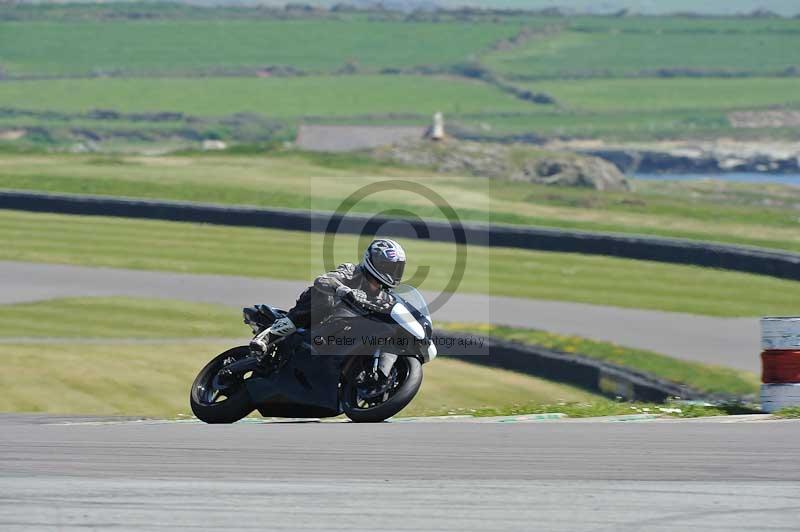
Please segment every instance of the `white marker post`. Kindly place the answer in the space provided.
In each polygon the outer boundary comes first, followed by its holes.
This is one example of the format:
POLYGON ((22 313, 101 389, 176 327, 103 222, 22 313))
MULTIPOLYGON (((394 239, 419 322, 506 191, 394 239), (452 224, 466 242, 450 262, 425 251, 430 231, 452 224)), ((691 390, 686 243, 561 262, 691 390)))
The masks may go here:
POLYGON ((800 317, 766 317, 761 319, 762 343, 762 370, 761 405, 763 411, 771 413, 787 407, 800 407, 800 317))

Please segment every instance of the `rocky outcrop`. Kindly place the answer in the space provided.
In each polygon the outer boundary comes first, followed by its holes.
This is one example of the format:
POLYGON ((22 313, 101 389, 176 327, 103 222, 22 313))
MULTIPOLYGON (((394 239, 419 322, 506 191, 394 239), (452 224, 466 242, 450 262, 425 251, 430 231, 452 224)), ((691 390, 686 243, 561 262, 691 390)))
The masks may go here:
MULTIPOLYGON (((659 145, 635 146, 606 146, 586 149, 576 148, 582 153, 602 158, 612 163, 624 173, 686 173, 717 174, 727 172, 755 172, 789 174, 800 173, 800 143, 790 143, 755 141, 730 141, 702 143, 691 145, 679 143, 666 143, 659 145)), ((570 145, 562 146, 561 149, 569 149, 570 145)))
POLYGON ((565 152, 547 151, 524 145, 512 145, 459 141, 452 138, 442 142, 404 142, 379 148, 373 151, 373 155, 380 159, 402 164, 431 167, 439 171, 474 175, 488 178, 516 180, 555 186, 589 187, 599 190, 627 190, 631 187, 624 176, 613 164, 596 157, 565 152))
POLYGON ((532 159, 524 163, 521 172, 512 175, 512 179, 523 179, 530 182, 548 185, 583 187, 593 188, 597 190, 628 190, 630 187, 628 182, 620 172, 616 166, 609 162, 596 157, 555 157, 550 156, 540 159, 532 159))
POLYGON ((751 156, 708 154, 686 154, 667 152, 605 149, 589 151, 584 153, 610 161, 620 170, 627 173, 677 173, 717 174, 727 172, 756 172, 786 174, 792 174, 800 172, 800 160, 797 156, 785 158, 766 155, 751 156))

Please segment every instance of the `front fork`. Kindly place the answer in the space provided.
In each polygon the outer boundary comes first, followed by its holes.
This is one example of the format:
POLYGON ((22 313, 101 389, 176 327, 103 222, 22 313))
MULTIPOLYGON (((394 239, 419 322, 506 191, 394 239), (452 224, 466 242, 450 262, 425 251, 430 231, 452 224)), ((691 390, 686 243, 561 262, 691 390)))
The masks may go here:
POLYGON ((380 350, 378 349, 377 348, 373 355, 373 363, 372 372, 373 378, 377 379, 379 367, 380 359, 380 350))
POLYGON ((391 370, 399 356, 391 353, 382 352, 377 348, 373 355, 373 376, 377 379, 379 371, 385 378, 389 377, 391 370))

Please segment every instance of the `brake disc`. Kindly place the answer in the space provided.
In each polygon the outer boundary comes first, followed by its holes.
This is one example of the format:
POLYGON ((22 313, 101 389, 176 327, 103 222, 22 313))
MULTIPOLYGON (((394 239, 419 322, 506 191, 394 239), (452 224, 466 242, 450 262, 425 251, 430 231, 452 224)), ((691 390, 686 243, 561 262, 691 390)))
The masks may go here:
MULTIPOLYGON (((358 394, 363 399, 373 399, 383 395, 388 391, 394 387, 397 382, 397 369, 393 367, 388 378, 378 377, 378 381, 367 382, 363 382, 363 385, 357 387, 358 394)), ((359 377, 363 377, 360 374, 359 377)))

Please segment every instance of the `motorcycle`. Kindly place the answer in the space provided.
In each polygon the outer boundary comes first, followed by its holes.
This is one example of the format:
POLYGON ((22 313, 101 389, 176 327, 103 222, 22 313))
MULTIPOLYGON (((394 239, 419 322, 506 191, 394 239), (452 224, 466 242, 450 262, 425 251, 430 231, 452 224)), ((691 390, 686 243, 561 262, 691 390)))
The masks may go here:
POLYGON ((322 325, 311 330, 299 329, 289 336, 277 337, 270 335, 270 327, 277 320, 286 315, 285 311, 266 305, 243 308, 244 321, 255 333, 251 345, 235 347, 216 356, 199 373, 193 383, 190 394, 191 408, 197 418, 207 423, 234 423, 256 410, 265 417, 312 418, 335 417, 343 413, 353 422, 380 422, 394 416, 409 404, 419 390, 422 380, 422 365, 436 358, 437 351, 432 339, 432 323, 427 305, 422 295, 410 285, 400 285, 390 291, 394 303, 384 308, 369 302, 361 304, 338 301, 330 317, 322 325), (262 346, 257 352, 250 347, 255 344, 262 346))

